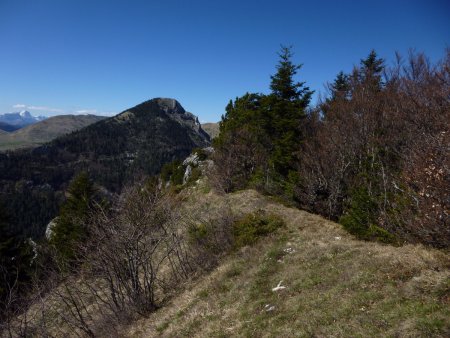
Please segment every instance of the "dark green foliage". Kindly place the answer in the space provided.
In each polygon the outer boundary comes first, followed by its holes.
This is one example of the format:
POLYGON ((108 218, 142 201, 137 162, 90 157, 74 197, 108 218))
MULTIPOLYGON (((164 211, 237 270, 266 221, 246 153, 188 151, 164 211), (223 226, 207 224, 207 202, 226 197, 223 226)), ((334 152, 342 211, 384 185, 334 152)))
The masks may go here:
POLYGON ((198 158, 199 161, 203 161, 207 159, 209 157, 209 153, 203 149, 201 148, 196 148, 192 150, 193 155, 194 153, 197 154, 198 158))
POLYGON ((341 71, 342 72, 339 72, 334 81, 330 86, 331 92, 331 100, 343 99, 347 98, 350 90, 349 76, 341 71))
POLYGON ((385 67, 384 64, 384 60, 378 57, 377 53, 373 49, 366 59, 361 59, 361 66, 359 74, 360 80, 363 83, 370 86, 374 86, 376 89, 380 90, 383 84, 381 79, 382 77, 382 73, 385 67))
POLYGON ((375 50, 372 50, 369 54, 367 58, 361 60, 362 68, 364 73, 373 76, 380 75, 384 68, 384 60, 379 58, 375 50))
POLYGON ((309 89, 309 87, 304 87, 305 82, 294 82, 294 77, 297 73, 297 71, 301 69, 302 65, 294 65, 291 60, 293 54, 291 50, 293 48, 282 46, 279 54, 280 60, 277 66, 277 73, 271 77, 271 83, 270 87, 273 95, 282 100, 289 101, 301 101, 301 105, 306 108, 311 98, 312 93, 309 89))
POLYGON ((359 238, 369 240, 377 240, 388 243, 392 243, 395 239, 395 237, 383 228, 377 226, 378 204, 375 197, 370 194, 365 186, 363 186, 353 190, 350 196, 350 205, 348 209, 340 219, 339 222, 343 225, 345 229, 359 238))
POLYGON ((185 171, 186 168, 183 166, 181 162, 177 160, 170 163, 165 164, 162 169, 161 172, 161 179, 165 182, 169 182, 173 185, 175 186, 183 184, 183 179, 185 171))
POLYGON ((33 250, 28 240, 20 237, 13 229, 10 223, 7 211, 4 207, 2 201, 0 201, 0 321, 7 312, 12 310, 21 304, 10 303, 27 292, 30 288, 29 282, 30 282, 33 270, 33 250))
POLYGON ((202 269, 209 269, 217 264, 217 260, 220 256, 233 250, 248 245, 253 245, 261 238, 274 232, 285 225, 283 219, 276 215, 266 213, 262 209, 257 212, 248 214, 236 220, 236 218, 230 214, 230 210, 223 210, 219 218, 213 219, 207 221, 190 224, 188 228, 188 234, 189 244, 196 261, 201 265, 202 269))
POLYGON ((201 169, 197 166, 198 167, 193 167, 191 171, 191 176, 190 174, 189 178, 186 183, 189 184, 190 184, 197 181, 201 177, 202 173, 201 169))
POLYGON ((80 173, 71 182, 67 192, 67 199, 61 207, 60 213, 58 217, 49 243, 57 249, 58 257, 61 263, 72 263, 77 255, 78 246, 84 242, 88 236, 88 224, 89 218, 94 206, 95 201, 98 199, 96 195, 96 189, 86 173, 80 173))
POLYGON ((279 228, 285 225, 284 221, 279 216, 272 214, 266 214, 262 209, 256 213, 249 214, 236 221, 233 225, 234 244, 237 248, 248 245, 252 245, 260 238, 274 232, 279 228))
POLYGON ((259 94, 247 93, 240 98, 236 98, 233 103, 231 99, 226 108, 226 114, 222 118, 220 125, 220 133, 218 138, 214 141, 216 145, 220 145, 224 140, 226 134, 236 130, 241 127, 248 126, 253 133, 263 132, 262 128, 269 127, 266 125, 268 118, 263 113, 261 109, 261 100, 263 96, 259 94))
POLYGON ((232 102, 226 107, 226 113, 220 124, 220 133, 214 143, 217 152, 216 161, 227 169, 226 178, 230 190, 250 185, 271 193, 287 194, 286 184, 295 168, 300 143, 303 138, 302 129, 306 114, 305 110, 310 101, 313 92, 304 86, 304 82, 295 82, 294 77, 302 65, 294 65, 291 60, 292 54, 290 48, 282 47, 276 74, 271 77, 271 94, 267 95, 248 93, 232 102), (234 157, 226 154, 230 151, 234 153, 234 157))
MULTIPOLYGON (((164 165, 161 171, 160 177, 164 184, 169 183, 175 190, 179 192, 183 189, 182 185, 186 184, 189 185, 198 180, 202 175, 202 171, 197 164, 192 163, 188 164, 184 164, 180 161, 177 160, 170 163, 164 165), (185 183, 184 180, 184 176, 189 165, 191 168, 191 172, 185 183)), ((209 157, 209 153, 201 148, 196 148, 192 150, 192 155, 196 153, 198 161, 204 161, 209 157)))
POLYGON ((45 226, 51 218, 52 218, 58 213, 59 207, 63 199, 63 193, 54 191, 52 187, 48 184, 44 184, 34 185, 30 180, 18 180, 15 182, 7 182, 2 186, 0 185, 0 196, 4 195, 4 206, 10 216, 10 221, 14 226, 15 232, 22 237, 40 238, 45 230, 45 226))
MULTIPOLYGON (((347 193, 348 204, 344 210, 344 214, 339 218, 339 222, 351 233, 362 239, 371 240, 375 240, 387 243, 394 243, 396 240, 395 236, 385 229, 379 226, 380 222, 380 215, 398 213, 398 208, 402 208, 399 202, 405 197, 391 191, 389 192, 383 190, 382 166, 384 162, 388 162, 383 151, 378 151, 377 155, 369 156, 365 161, 361 161, 358 173, 352 182, 347 193), (393 204, 386 201, 398 201, 393 204)), ((391 158, 391 164, 395 163, 391 158)), ((391 170, 392 174, 394 173, 393 167, 391 170)))

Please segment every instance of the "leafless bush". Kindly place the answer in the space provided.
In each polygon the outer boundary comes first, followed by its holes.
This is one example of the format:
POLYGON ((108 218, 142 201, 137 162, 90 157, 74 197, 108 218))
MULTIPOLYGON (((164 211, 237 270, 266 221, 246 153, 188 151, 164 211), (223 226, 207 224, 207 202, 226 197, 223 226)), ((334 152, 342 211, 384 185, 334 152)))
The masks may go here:
POLYGON ((97 281, 100 287, 90 286, 88 292, 113 313, 117 318, 130 311, 143 315, 156 309, 162 300, 156 294, 158 287, 164 288, 166 280, 186 278, 191 269, 182 239, 182 234, 179 227, 180 218, 176 211, 176 201, 168 195, 163 195, 159 189, 149 186, 142 188, 137 187, 127 190, 112 215, 101 211, 92 229, 92 235, 95 239, 87 249, 87 256, 85 260, 88 264, 85 268, 89 278, 97 281))
POLYGON ((8 289, 7 296, 2 303, 2 314, 0 322, 0 337, 26 337, 33 336, 46 337, 50 336, 48 329, 48 324, 47 317, 43 315, 45 311, 42 295, 50 288, 51 280, 47 281, 47 285, 45 287, 45 291, 39 288, 42 283, 38 283, 34 275, 31 280, 26 283, 27 291, 21 290, 24 285, 21 285, 18 274, 11 280, 3 267, 0 267, 0 274, 2 281, 2 287, 8 289))
MULTIPOLYGON (((193 268, 186 249, 184 221, 179 211, 179 201, 171 195, 164 193, 154 184, 140 184, 126 190, 110 209, 106 210, 103 206, 99 205, 89 225, 90 239, 77 248, 79 262, 70 271, 64 266, 59 269, 58 262, 47 267, 45 282, 53 285, 49 288, 41 291, 43 309, 40 322, 52 316, 51 330, 59 335, 69 332, 73 335, 86 336, 116 336, 121 326, 137 316, 144 316, 158 308, 169 294, 169 288, 189 276, 193 268), (57 326, 65 327, 60 333, 57 326)), ((40 304, 37 299, 35 309, 40 304)))
MULTIPOLYGON (((56 259, 50 262, 44 261, 40 271, 43 276, 35 284, 35 291, 30 300, 30 309, 21 309, 21 313, 12 313, 10 324, 11 336, 60 336, 67 335, 84 337, 105 336, 118 336, 122 327, 139 316, 145 316, 160 306, 179 289, 181 282, 216 265, 220 257, 230 249, 232 241, 232 215, 229 208, 220 208, 211 219, 208 212, 196 206, 189 208, 181 206, 179 197, 158 189, 156 184, 140 184, 126 190, 108 210, 99 204, 89 224, 89 240, 76 249, 78 262, 69 270, 56 259), (192 232, 196 226, 207 230, 207 236, 196 237, 192 232)), ((52 257, 52 247, 48 246, 43 254, 52 257)))
POLYGON ((21 334, 26 331, 26 327, 27 321, 16 321, 17 316, 21 313, 23 309, 20 305, 21 300, 18 291, 19 276, 18 275, 18 270, 12 279, 13 274, 7 270, 5 266, 0 265, 0 286, 2 290, 3 297, 0 300, 0 334, 11 337, 21 334))
POLYGON ((404 163, 401 180, 414 202, 411 206, 411 211, 407 216, 406 229, 410 238, 441 247, 448 247, 450 243, 449 215, 450 209, 450 201, 448 197, 448 190, 450 186, 450 126, 448 122, 450 118, 450 49, 441 63, 432 67, 423 54, 411 54, 407 65, 403 67, 403 75, 398 82, 401 90, 401 94, 396 102, 399 111, 403 112, 401 117, 405 122, 409 142, 405 146, 402 156, 404 163))
POLYGON ((219 145, 218 151, 215 151, 212 157, 215 165, 209 172, 208 176, 213 187, 220 192, 229 192, 235 189, 240 189, 245 187, 249 179, 258 167, 267 167, 267 149, 257 141, 254 134, 243 128, 226 135, 223 144, 219 145))

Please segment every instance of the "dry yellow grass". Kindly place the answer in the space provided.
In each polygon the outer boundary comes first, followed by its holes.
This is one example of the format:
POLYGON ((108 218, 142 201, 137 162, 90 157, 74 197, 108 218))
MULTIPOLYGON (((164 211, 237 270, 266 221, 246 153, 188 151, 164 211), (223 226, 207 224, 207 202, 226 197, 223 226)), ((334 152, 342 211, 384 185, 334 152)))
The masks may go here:
POLYGON ((303 211, 283 206, 251 190, 220 196, 213 193, 191 193, 186 203, 211 216, 228 204, 236 215, 252 212, 260 209, 280 215, 288 225, 270 237, 263 239, 252 247, 245 247, 225 258, 217 268, 208 275, 186 284, 183 290, 162 308, 145 319, 140 320, 124 331, 123 335, 135 337, 228 337, 232 336, 271 337, 450 337, 450 317, 449 298, 450 262, 448 254, 417 245, 408 245, 397 247, 376 243, 359 241, 344 231, 339 225, 303 211), (281 281, 286 288, 278 291, 271 291, 281 281))

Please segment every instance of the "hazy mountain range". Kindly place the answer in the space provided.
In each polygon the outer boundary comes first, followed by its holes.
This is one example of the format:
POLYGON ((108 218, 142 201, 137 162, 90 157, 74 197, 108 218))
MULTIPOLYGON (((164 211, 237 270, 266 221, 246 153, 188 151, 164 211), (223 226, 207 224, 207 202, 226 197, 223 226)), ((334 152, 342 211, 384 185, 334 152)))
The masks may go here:
POLYGON ((42 116, 34 116, 28 111, 24 110, 24 111, 8 113, 4 114, 0 114, 0 129, 6 131, 11 131, 16 130, 28 125, 33 124, 46 119, 48 117, 42 116))

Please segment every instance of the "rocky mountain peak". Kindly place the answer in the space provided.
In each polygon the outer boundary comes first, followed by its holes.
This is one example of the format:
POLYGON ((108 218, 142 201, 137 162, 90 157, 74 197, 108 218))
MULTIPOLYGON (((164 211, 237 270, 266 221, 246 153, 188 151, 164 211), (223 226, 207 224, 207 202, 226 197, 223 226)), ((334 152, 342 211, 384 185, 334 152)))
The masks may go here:
POLYGON ((26 118, 32 118, 32 117, 29 111, 23 110, 24 111, 20 111, 19 114, 21 117, 26 118))
POLYGON ((161 108, 163 110, 167 113, 170 114, 183 114, 187 112, 185 110, 177 100, 170 98, 156 98, 152 100, 150 100, 156 102, 161 108))
MULTIPOLYGON (((154 107, 155 103, 162 111, 164 111, 169 118, 183 125, 188 127, 193 130, 200 135, 204 139, 209 141, 210 139, 209 135, 203 130, 197 116, 191 113, 186 111, 176 99, 170 98, 155 98, 141 104, 144 106, 154 107)), ((142 107, 141 105, 136 107, 142 107)))

